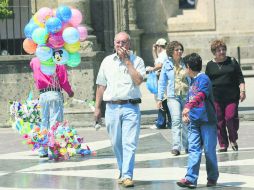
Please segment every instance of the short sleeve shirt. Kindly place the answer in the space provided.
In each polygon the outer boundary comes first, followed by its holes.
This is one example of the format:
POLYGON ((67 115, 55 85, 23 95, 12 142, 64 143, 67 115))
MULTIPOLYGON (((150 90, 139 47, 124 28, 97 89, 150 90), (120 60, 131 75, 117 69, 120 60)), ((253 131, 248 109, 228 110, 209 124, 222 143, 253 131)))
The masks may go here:
MULTIPOLYGON (((139 88, 133 81, 130 74, 129 75, 128 69, 125 64, 119 58, 116 53, 106 57, 102 62, 99 71, 96 82, 97 86, 98 85, 106 86, 106 89, 103 95, 103 100, 106 101, 126 100, 130 99, 139 98, 141 97, 141 93, 139 88)), ((131 61, 134 67, 141 75, 144 79, 145 73, 145 68, 144 61, 139 57, 132 54, 130 58, 131 61)))

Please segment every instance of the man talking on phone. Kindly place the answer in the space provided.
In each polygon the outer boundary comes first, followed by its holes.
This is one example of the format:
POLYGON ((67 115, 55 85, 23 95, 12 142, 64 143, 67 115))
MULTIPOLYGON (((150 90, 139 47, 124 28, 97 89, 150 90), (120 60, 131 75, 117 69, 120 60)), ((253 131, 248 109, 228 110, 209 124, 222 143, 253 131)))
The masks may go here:
POLYGON ((96 102, 94 115, 95 117, 95 121, 99 121, 101 117, 101 106, 102 100, 106 102, 105 123, 117 161, 119 173, 118 183, 123 185, 125 187, 134 187, 133 177, 133 173, 135 161, 135 153, 140 131, 140 123, 141 117, 139 105, 141 102, 141 94, 139 86, 143 81, 145 74, 145 68, 144 61, 139 57, 135 55, 130 50, 130 36, 125 32, 121 32, 116 34, 114 40, 114 46, 116 53, 105 57, 101 64, 96 82, 97 86, 96 95, 96 102))

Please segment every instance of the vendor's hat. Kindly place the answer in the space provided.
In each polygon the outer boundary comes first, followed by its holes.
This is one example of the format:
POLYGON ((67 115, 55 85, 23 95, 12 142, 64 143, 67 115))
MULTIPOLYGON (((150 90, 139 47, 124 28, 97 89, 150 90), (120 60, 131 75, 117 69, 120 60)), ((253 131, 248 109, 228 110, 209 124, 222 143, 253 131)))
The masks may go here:
POLYGON ((157 40, 155 44, 160 46, 164 46, 167 45, 167 41, 163 38, 161 38, 157 40))

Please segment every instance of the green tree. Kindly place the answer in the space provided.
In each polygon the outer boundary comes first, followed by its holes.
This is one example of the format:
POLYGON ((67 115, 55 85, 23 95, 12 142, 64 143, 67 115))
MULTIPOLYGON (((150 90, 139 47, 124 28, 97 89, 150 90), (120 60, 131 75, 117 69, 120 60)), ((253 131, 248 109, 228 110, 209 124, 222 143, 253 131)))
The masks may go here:
POLYGON ((10 17, 13 13, 9 8, 9 0, 0 0, 0 19, 6 18, 10 17))

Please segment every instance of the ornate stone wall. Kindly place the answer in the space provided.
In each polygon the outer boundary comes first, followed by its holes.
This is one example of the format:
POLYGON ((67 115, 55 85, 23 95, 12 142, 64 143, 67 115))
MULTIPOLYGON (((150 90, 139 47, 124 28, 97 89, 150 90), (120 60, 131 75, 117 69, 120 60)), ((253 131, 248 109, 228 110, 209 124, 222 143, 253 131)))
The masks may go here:
POLYGON ((185 48, 185 54, 192 52, 197 52, 201 55, 205 63, 213 57, 210 51, 210 42, 217 38, 223 39, 227 43, 228 49, 228 54, 237 58, 237 47, 240 47, 241 59, 242 66, 254 65, 254 53, 253 49, 254 33, 254 18, 252 15, 252 11, 254 7, 254 1, 250 0, 235 1, 229 0, 196 0, 197 4, 195 9, 183 10, 179 10, 179 0, 162 0, 158 1, 148 0, 141 0, 136 1, 137 19, 137 23, 138 27, 144 30, 141 39, 141 53, 147 65, 151 65, 153 61, 151 53, 151 46, 158 38, 163 37, 171 41, 176 40, 182 42, 185 48))

